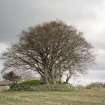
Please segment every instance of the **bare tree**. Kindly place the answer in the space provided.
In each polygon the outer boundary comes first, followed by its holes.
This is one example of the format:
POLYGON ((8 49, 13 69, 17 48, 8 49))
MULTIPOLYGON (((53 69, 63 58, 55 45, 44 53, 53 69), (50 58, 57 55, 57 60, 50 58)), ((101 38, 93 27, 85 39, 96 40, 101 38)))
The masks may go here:
POLYGON ((54 83, 61 81, 62 75, 63 77, 64 72, 69 71, 66 82, 70 79, 71 75, 77 72, 83 73, 82 72, 86 69, 82 69, 85 67, 93 60, 92 57, 93 59, 91 52, 91 46, 85 39, 82 35, 80 31, 79 33, 74 27, 66 25, 66 24, 60 21, 52 21, 50 22, 38 25, 36 27, 32 27, 27 31, 23 31, 21 34, 21 36, 18 42, 9 49, 7 50, 9 51, 3 54, 4 55, 6 59, 5 66, 4 70, 11 68, 27 70, 32 70, 37 71, 40 75, 45 84, 54 83))

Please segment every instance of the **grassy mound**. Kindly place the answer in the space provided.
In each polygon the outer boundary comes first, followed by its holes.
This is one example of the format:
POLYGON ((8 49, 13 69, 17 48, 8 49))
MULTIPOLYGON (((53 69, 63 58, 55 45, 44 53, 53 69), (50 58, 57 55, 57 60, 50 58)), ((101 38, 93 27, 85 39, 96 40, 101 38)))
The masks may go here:
POLYGON ((39 80, 27 80, 29 81, 25 81, 19 84, 31 86, 36 86, 41 84, 43 83, 39 80))
POLYGON ((39 80, 29 80, 31 81, 27 81, 17 84, 13 84, 10 86, 10 90, 15 91, 66 91, 77 90, 77 88, 72 86, 73 85, 67 84, 52 84, 48 85, 42 84, 43 83, 39 80))

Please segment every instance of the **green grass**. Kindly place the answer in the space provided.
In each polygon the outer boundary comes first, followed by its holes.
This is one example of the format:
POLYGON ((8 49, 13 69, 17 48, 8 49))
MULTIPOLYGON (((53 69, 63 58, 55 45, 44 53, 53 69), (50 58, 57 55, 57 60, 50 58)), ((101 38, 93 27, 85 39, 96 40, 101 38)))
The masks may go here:
POLYGON ((14 92, 0 92, 0 105, 105 105, 105 89, 82 89, 78 91, 62 92, 34 92, 35 91, 31 92, 20 91, 14 92))
POLYGON ((29 81, 25 81, 21 83, 20 84, 32 86, 40 85, 42 82, 39 80, 27 80, 29 81))

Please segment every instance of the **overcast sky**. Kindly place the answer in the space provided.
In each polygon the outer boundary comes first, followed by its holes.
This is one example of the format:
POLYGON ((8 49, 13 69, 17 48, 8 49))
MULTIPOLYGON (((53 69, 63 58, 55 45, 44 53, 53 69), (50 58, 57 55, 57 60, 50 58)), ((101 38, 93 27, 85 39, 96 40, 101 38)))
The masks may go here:
MULTIPOLYGON (((105 81, 105 0, 0 0, 0 53, 2 53, 10 44, 15 42, 18 37, 18 35, 23 29, 26 30, 29 26, 33 26, 43 22, 54 20, 59 19, 57 20, 62 20, 68 24, 72 25, 78 29, 78 30, 83 32, 84 34, 84 36, 94 47, 96 58, 96 64, 94 67, 90 67, 88 74, 78 78, 77 82, 84 83, 86 82, 87 83, 95 81, 105 81)), ((1 60, 0 63, 0 71, 2 68, 3 63, 1 60)))

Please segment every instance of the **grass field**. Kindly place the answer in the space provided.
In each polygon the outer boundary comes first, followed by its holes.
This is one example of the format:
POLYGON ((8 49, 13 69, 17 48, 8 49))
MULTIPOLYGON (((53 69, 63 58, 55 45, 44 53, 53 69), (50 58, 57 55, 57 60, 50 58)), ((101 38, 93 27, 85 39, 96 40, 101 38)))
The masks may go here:
POLYGON ((0 92, 0 105, 105 105, 105 90, 103 89, 99 89, 101 90, 97 89, 98 90, 94 89, 90 89, 90 90, 83 89, 83 90, 67 92, 0 92))

